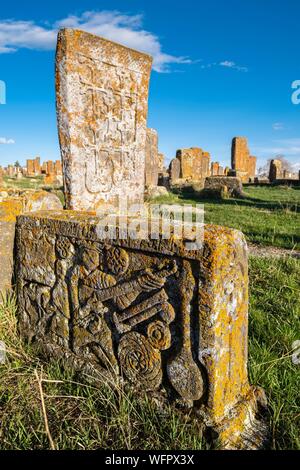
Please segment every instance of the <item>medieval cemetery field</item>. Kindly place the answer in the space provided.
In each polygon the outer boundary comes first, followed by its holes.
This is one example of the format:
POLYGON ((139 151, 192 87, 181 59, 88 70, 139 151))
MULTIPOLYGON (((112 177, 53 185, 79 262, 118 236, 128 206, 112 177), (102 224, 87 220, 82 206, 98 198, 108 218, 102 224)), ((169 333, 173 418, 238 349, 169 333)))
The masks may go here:
MULTIPOLYGON (((191 140, 206 147, 179 147, 188 136, 167 139, 173 148, 166 159, 160 148, 158 130, 148 126, 148 101, 152 71, 157 71, 155 56, 82 29, 63 27, 57 33, 54 75, 58 139, 60 151, 55 160, 41 159, 41 155, 56 155, 42 145, 33 159, 31 147, 24 167, 24 155, 17 152, 6 158, 0 172, 0 449, 7 450, 121 450, 225 450, 300 449, 299 367, 300 361, 300 225, 299 221, 300 189, 299 162, 294 162, 295 151, 277 154, 277 149, 258 146, 251 135, 251 120, 235 129, 243 134, 232 136, 230 161, 215 145, 223 148, 233 129, 229 128, 218 144, 211 144, 198 133, 191 140), (259 148, 270 159, 262 166, 262 155, 253 155, 259 148), (251 137, 251 147, 244 132, 251 137)), ((241 71, 249 70, 230 61, 213 64, 241 71)), ((0 143, 15 143, 15 139, 0 137, 0 143)), ((272 131, 286 128, 276 122, 272 131)))
POLYGON ((244 234, 248 242, 261 246, 270 246, 282 248, 290 250, 299 250, 300 246, 300 187, 278 186, 266 186, 244 185, 244 190, 245 196, 243 199, 237 198, 209 200, 201 198, 194 194, 185 193, 179 194, 168 193, 169 195, 156 198, 153 202, 157 203, 174 204, 180 204, 184 203, 193 204, 204 204, 204 209, 205 213, 204 217, 205 223, 210 223, 235 228, 241 230, 244 234))
MULTIPOLYGON (((0 308, 0 333, 7 346, 7 363, 0 366, 0 440, 2 449, 95 449, 100 448, 129 449, 205 449, 209 447, 201 433, 201 426, 192 414, 183 414, 168 407, 160 408, 146 396, 138 398, 132 394, 130 388, 113 391, 108 385, 98 388, 85 377, 80 377, 62 368, 59 363, 51 364, 41 361, 29 347, 24 345, 18 335, 16 321, 16 302, 12 292, 0 308)), ((269 257, 268 250, 272 247, 291 250, 299 250, 299 218, 300 190, 294 188, 245 186, 245 199, 202 201, 193 196, 171 194, 154 202, 189 203, 203 202, 205 206, 205 222, 238 228, 244 232, 248 242, 256 246, 268 247, 263 254, 268 256, 250 256, 249 376, 251 382, 264 388, 268 398, 271 428, 271 449, 300 449, 299 365, 292 362, 293 342, 300 339, 300 320, 299 297, 300 261, 291 256, 269 257)))

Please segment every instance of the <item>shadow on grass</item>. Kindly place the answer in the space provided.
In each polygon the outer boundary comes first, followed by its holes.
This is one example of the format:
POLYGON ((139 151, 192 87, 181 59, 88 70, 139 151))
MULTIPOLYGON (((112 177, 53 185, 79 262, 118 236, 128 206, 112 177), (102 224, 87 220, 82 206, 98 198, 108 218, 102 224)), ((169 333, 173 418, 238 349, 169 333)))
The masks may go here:
POLYGON ((216 205, 233 206, 241 206, 267 210, 274 211, 278 210, 282 211, 287 210, 290 212, 300 213, 300 205, 294 201, 274 202, 251 197, 246 195, 242 198, 218 199, 219 198, 211 199, 202 197, 193 193, 185 192, 180 193, 182 194, 176 194, 179 200, 188 200, 192 202, 199 203, 207 204, 208 203, 216 205))

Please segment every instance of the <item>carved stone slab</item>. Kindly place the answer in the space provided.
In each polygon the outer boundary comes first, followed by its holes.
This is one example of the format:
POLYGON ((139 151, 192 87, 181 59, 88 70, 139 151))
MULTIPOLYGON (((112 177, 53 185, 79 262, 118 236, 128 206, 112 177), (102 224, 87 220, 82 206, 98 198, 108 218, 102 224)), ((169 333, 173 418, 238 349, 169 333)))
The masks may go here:
POLYGON ((209 426, 214 426, 226 447, 243 447, 242 435, 245 430, 252 436, 257 404, 255 389, 249 386, 247 375, 247 326, 248 292, 247 249, 242 232, 215 226, 205 226, 203 249, 195 251, 187 250, 183 241, 174 238, 150 240, 127 239, 103 240, 98 237, 100 219, 89 214, 69 211, 55 212, 51 211, 18 216, 16 233, 16 269, 21 335, 39 345, 50 357, 63 358, 79 370, 93 373, 121 375, 138 389, 161 394, 169 400, 186 407, 193 407, 209 426))
POLYGON ((64 172, 64 180, 67 209, 93 210, 103 203, 116 203, 119 197, 127 197, 130 202, 142 202, 144 193, 146 126, 148 87, 152 57, 82 31, 70 29, 64 29, 59 32, 56 57, 56 82, 58 129, 64 172))
POLYGON ((24 190, 8 189, 0 193, 0 267, 0 296, 8 289, 12 287, 13 263, 13 253, 15 233, 15 227, 16 217, 20 214, 26 212, 30 212, 42 209, 52 210, 61 210, 63 207, 58 197, 54 194, 44 191, 24 190))

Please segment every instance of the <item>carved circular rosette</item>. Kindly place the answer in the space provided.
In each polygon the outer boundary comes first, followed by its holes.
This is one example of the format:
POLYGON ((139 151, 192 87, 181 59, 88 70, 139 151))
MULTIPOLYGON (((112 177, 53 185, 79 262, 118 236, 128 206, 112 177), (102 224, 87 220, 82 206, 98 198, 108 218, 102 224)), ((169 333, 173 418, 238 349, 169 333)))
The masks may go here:
POLYGON ((147 329, 147 333, 148 339, 151 345, 155 348, 160 350, 164 350, 168 349, 171 345, 171 333, 169 328, 167 324, 161 321, 156 321, 149 324, 147 329))
POLYGON ((148 340, 142 335, 136 332, 130 332, 123 336, 120 341, 118 350, 118 354, 121 370, 130 381, 137 385, 139 385, 146 390, 153 390, 158 388, 162 380, 161 356, 159 351, 151 346, 148 340))
POLYGON ((124 249, 116 247, 110 247, 106 252, 106 257, 107 269, 114 274, 119 275, 123 274, 127 271, 129 264, 129 255, 124 249))

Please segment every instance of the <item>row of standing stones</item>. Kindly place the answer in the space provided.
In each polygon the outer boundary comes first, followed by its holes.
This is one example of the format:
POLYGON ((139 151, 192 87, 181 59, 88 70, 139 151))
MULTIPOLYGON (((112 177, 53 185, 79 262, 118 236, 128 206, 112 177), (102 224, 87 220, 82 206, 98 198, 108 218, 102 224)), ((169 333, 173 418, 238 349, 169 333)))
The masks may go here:
MULTIPOLYGON (((249 385, 247 369, 248 313, 248 281, 247 246, 242 232, 212 225, 204 226, 203 241, 198 249, 187 249, 185 240, 171 236, 165 240, 160 229, 154 238, 128 236, 124 238, 118 226, 114 237, 103 238, 99 233, 101 218, 96 212, 104 206, 125 198, 131 203, 143 203, 148 86, 152 60, 149 56, 79 30, 65 29, 59 31, 56 58, 56 83, 58 127, 63 166, 66 205, 64 210, 58 199, 47 194, 23 194, 22 204, 16 208, 12 220, 0 204, 1 233, 15 232, 13 263, 18 304, 20 334, 50 359, 58 359, 78 372, 115 383, 127 381, 138 391, 146 391, 149 395, 185 410, 192 410, 223 449, 256 449, 266 445, 268 432, 266 420, 266 399, 262 389, 249 385), (39 200, 33 205, 30 200, 39 200)), ((6 248, 1 241, 1 258, 3 262, 6 248)), ((192 242, 194 235, 192 231, 188 237, 192 242)))

